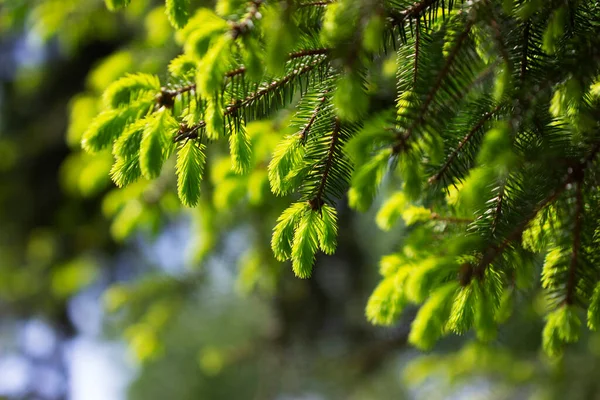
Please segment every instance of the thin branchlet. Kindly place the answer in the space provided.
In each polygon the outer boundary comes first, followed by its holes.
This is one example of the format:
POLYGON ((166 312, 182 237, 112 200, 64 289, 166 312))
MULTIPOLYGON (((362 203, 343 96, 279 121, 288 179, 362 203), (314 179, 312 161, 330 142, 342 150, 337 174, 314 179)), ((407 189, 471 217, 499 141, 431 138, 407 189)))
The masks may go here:
POLYGON ((231 28, 230 32, 233 38, 236 39, 250 31, 254 25, 254 20, 260 18, 259 7, 263 4, 263 0, 252 0, 249 4, 249 8, 247 13, 244 18, 237 22, 231 23, 231 28))
MULTIPOLYGON (((248 106, 280 88, 296 78, 309 72, 327 60, 326 56, 320 58, 293 71, 289 74, 278 80, 273 81, 257 91, 250 94, 245 99, 236 99, 226 106, 223 113, 224 117, 235 115, 239 109, 240 110, 248 106)), ((202 120, 193 127, 190 127, 190 132, 183 135, 178 134, 174 136, 173 141, 178 142, 187 139, 196 139, 198 136, 198 129, 193 129, 197 126, 201 128, 206 126, 206 121, 202 120)))
POLYGON ((317 100, 319 101, 312 114, 311 113, 311 117, 304 127, 300 131, 298 134, 301 141, 305 142, 307 135, 315 121, 321 109, 327 98, 327 91, 317 100))
POLYGON ((310 205, 313 210, 320 210, 324 203, 323 198, 324 191, 327 183, 328 176, 334 161, 334 155, 337 143, 338 143, 340 130, 340 121, 337 116, 335 119, 330 145, 328 151, 327 159, 325 163, 323 174, 316 193, 314 198, 308 201, 310 205))
POLYGON ((486 123, 500 110, 501 106, 496 106, 492 111, 486 112, 483 116, 473 128, 466 134, 458 145, 456 149, 452 152, 446 161, 437 173, 427 181, 431 184, 437 182, 442 178, 463 148, 486 123))
POLYGON ((521 237, 530 222, 546 207, 556 201, 569 186, 574 182, 580 181, 583 174, 589 163, 594 160, 600 150, 600 142, 594 144, 591 150, 585 158, 580 163, 573 167, 570 166, 566 177, 556 189, 547 197, 535 207, 528 217, 523 219, 511 233, 499 244, 492 244, 484 253, 480 261, 477 265, 469 264, 473 271, 472 276, 482 279, 488 266, 512 244, 521 237))
POLYGON ((577 273, 579 253, 581 248, 581 235, 583 220, 584 203, 582 189, 583 170, 580 177, 575 183, 575 220, 573 234, 573 238, 572 251, 567 284, 566 289, 565 303, 568 305, 572 305, 575 301, 575 294, 577 273))
MULTIPOLYGON (((444 79, 446 79, 457 56, 463 44, 467 38, 474 22, 471 18, 467 22, 465 27, 448 57, 442 69, 439 73, 420 110, 417 117, 402 136, 402 138, 399 137, 398 140, 404 142, 409 140, 417 127, 424 122, 427 113, 438 91, 442 88, 444 79)), ((392 149, 396 155, 397 148, 395 144, 392 149)))

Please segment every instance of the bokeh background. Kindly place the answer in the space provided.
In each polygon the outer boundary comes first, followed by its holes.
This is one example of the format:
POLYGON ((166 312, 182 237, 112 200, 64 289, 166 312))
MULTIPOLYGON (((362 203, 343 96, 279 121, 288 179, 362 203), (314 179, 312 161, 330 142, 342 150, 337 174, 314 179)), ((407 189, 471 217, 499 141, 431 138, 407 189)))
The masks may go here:
MULTIPOLYGON (((80 136, 98 110, 99 97, 106 86, 126 73, 142 71, 165 77, 169 60, 181 52, 160 1, 134 0, 125 11, 110 14, 102 0, 0 0, 0 399, 39 399, 108 400, 131 399, 540 399, 600 399, 600 337, 592 334, 570 348, 562 361, 544 359, 539 349, 543 304, 538 293, 518 293, 513 312, 494 343, 485 347, 467 336, 444 339, 430 354, 419 353, 405 343, 414 309, 407 311, 396 327, 373 328, 364 318, 364 306, 378 279, 379 258, 398 249, 407 227, 383 233, 373 223, 375 210, 366 214, 351 213, 342 200, 338 205, 341 226, 337 255, 319 257, 312 280, 294 279, 289 265, 275 262, 269 250, 270 231, 279 213, 290 201, 270 196, 265 168, 270 150, 285 132, 290 111, 283 110, 270 121, 254 123, 247 129, 261 150, 253 176, 243 179, 229 173, 225 152, 215 149, 201 205, 191 211, 178 205, 173 173, 117 191, 109 178, 112 154, 87 155, 79 149, 80 136)), ((382 59, 372 87, 375 103, 393 100, 394 58, 382 59)), ((395 176, 387 177, 387 187, 394 188, 395 176)), ((195 1, 193 5, 212 7, 211 2, 195 1)))

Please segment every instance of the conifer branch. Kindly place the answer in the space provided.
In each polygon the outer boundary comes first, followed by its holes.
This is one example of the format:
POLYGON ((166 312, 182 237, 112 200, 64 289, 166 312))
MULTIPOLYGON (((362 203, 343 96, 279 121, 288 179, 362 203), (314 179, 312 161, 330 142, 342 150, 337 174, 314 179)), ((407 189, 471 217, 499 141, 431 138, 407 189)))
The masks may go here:
POLYGON ((469 224, 473 222, 473 220, 468 218, 461 218, 449 216, 443 216, 438 214, 432 211, 431 215, 431 219, 434 220, 444 222, 462 224, 469 224))
MULTIPOLYGON (((251 105, 253 102, 257 101, 287 84, 294 79, 311 71, 319 65, 327 60, 327 57, 320 57, 319 59, 309 64, 307 64, 278 80, 276 80, 259 90, 250 94, 245 99, 237 99, 226 106, 222 116, 229 116, 234 115, 239 110, 251 105)), ((183 134, 178 134, 174 136, 173 141, 177 142, 188 139, 194 139, 198 138, 198 130, 206 126, 206 121, 202 120, 192 127, 191 127, 183 134)))
POLYGON ((438 172, 428 180, 428 183, 431 184, 439 181, 446 172, 452 163, 456 158, 462 149, 473 137, 485 124, 495 114, 502 108, 498 105, 492 111, 486 112, 483 116, 478 122, 463 138, 457 147, 450 155, 447 160, 438 172))
POLYGON ((420 47, 420 18, 416 18, 416 25, 415 30, 416 28, 415 45, 414 66, 414 70, 413 85, 416 85, 418 78, 418 68, 420 47))
POLYGON ((492 222, 491 229, 491 235, 493 236, 496 230, 500 217, 502 213, 502 208, 504 200, 504 198, 506 183, 504 182, 499 189, 499 193, 498 193, 496 206, 494 210, 494 218, 492 222))
POLYGON ((335 148, 337 144, 339 136, 340 130, 340 120, 336 116, 333 130, 327 158, 325 165, 323 174, 318 188, 315 197, 308 202, 313 210, 320 210, 324 202, 322 198, 327 181, 328 175, 333 163, 335 148))
POLYGON ((490 24, 492 28, 498 47, 501 56, 507 64, 507 67, 510 67, 510 57, 504 41, 497 21, 492 17, 490 24))
MULTIPOLYGON (((423 122, 431 104, 433 101, 437 93, 443 85, 442 84, 444 80, 448 75, 455 59, 457 56, 473 25, 473 20, 469 19, 463 31, 459 37, 452 51, 448 57, 442 69, 438 75, 434 84, 430 90, 425 101, 418 114, 418 116, 403 135, 401 140, 405 142, 411 137, 415 129, 423 122)), ((396 145, 392 148, 396 155, 396 145)))
POLYGON ((306 7, 324 7, 330 4, 336 3, 335 2, 335 0, 326 0, 322 1, 317 1, 305 3, 298 4, 297 7, 301 8, 306 7))
POLYGON ((473 270, 472 275, 482 278, 487 267, 515 241, 520 238, 530 222, 541 211, 547 206, 553 203, 568 187, 572 182, 581 182, 586 165, 600 152, 600 142, 597 142, 592 148, 589 154, 584 158, 582 162, 575 166, 570 168, 566 177, 558 188, 554 190, 552 194, 545 199, 535 207, 531 214, 520 223, 514 231, 510 234, 498 245, 494 244, 490 246, 481 259, 477 266, 469 265, 473 270))
POLYGON ((253 26, 253 20, 260 16, 259 9, 264 0, 252 0, 249 5, 249 9, 246 15, 241 21, 232 23, 231 26, 231 34, 234 40, 240 36, 248 32, 253 26))
POLYGON ((438 1, 439 0, 424 0, 414 4, 410 7, 403 11, 399 12, 394 10, 390 10, 390 17, 394 25, 402 25, 407 20, 415 18, 420 18, 421 14, 438 1))
POLYGON ((316 119, 321 109, 327 98, 326 94, 329 91, 325 91, 319 101, 312 114, 311 117, 305 126, 301 130, 298 134, 301 141, 305 142, 307 134, 310 130, 316 119))
POLYGON ((583 219, 583 212, 584 204, 582 190, 582 184, 581 179, 583 179, 583 171, 580 178, 576 183, 575 225, 574 226, 572 251, 571 260, 569 268, 569 274, 566 289, 565 303, 568 305, 574 304, 574 300, 576 285, 576 275, 578 263, 579 252, 581 248, 581 234, 583 219))
POLYGON ((528 66, 528 51, 529 39, 530 21, 526 21, 523 36, 523 52, 521 60, 520 81, 523 82, 528 66))
POLYGON ((249 95, 244 99, 235 101, 227 106, 223 115, 227 116, 232 114, 239 109, 245 107, 280 88, 292 80, 312 70, 321 63, 325 61, 325 56, 310 64, 307 64, 278 80, 274 80, 269 84, 261 89, 249 95))
MULTIPOLYGON (((190 84, 176 89, 169 89, 166 87, 162 87, 160 92, 157 96, 157 103, 159 106, 164 106, 171 109, 174 104, 174 99, 179 95, 188 92, 196 91, 196 84, 190 84)), ((290 60, 306 57, 310 57, 329 54, 327 53, 331 50, 327 48, 320 48, 316 49, 307 49, 289 53, 288 58, 290 60)), ((239 66, 241 67, 228 71, 225 75, 226 78, 232 78, 246 73, 246 66, 239 66)))

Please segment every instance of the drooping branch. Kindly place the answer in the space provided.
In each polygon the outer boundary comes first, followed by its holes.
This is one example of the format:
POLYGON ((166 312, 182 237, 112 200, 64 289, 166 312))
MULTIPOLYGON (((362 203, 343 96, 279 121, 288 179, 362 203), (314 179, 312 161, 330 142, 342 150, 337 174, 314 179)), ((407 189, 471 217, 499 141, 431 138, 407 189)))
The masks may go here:
POLYGON ((463 138, 457 147, 450 155, 444 164, 436 174, 430 178, 429 177, 428 183, 432 184, 440 180, 454 161, 462 149, 473 137, 485 124, 495 114, 499 111, 501 107, 497 106, 491 112, 486 112, 483 116, 478 122, 463 138))
POLYGON ((339 138, 340 128, 340 121, 337 116, 335 119, 334 127, 332 132, 332 136, 324 169, 323 174, 316 193, 314 198, 309 201, 310 205, 313 210, 320 210, 324 203, 323 199, 323 195, 327 182, 328 177, 334 160, 334 155, 337 143, 339 138))

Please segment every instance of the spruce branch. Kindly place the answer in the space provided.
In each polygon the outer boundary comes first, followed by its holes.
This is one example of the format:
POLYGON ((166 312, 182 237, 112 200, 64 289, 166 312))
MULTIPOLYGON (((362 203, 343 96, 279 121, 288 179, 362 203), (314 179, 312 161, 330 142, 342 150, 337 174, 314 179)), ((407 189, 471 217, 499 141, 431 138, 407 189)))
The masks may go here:
MULTIPOLYGON (((328 59, 324 56, 312 62, 296 69, 279 80, 275 80, 258 90, 250 94, 245 99, 236 99, 226 106, 222 116, 228 117, 236 115, 237 111, 249 106, 270 94, 285 86, 296 78, 305 74, 313 70, 328 59)), ((206 126, 206 121, 202 120, 192 127, 189 127, 189 131, 182 135, 178 134, 174 136, 173 141, 177 142, 188 139, 194 139, 198 138, 198 130, 206 126)))
POLYGON ((315 196, 313 199, 309 200, 310 207, 314 210, 320 210, 324 203, 323 199, 323 195, 326 185, 328 176, 334 160, 334 156, 335 150, 337 144, 340 131, 340 121, 338 117, 335 118, 334 127, 332 132, 332 136, 325 165, 324 171, 315 196))
MULTIPOLYGON (((156 102, 159 107, 164 106, 171 109, 174 105, 175 99, 178 95, 190 92, 194 92, 196 89, 196 84, 192 83, 178 88, 170 89, 166 87, 162 87, 160 92, 156 98, 156 102)), ((310 57, 327 55, 330 49, 326 48, 318 48, 316 49, 307 49, 294 52, 288 54, 288 60, 293 60, 305 57, 310 57)), ((233 78, 240 75, 244 75, 247 70, 245 66, 241 66, 229 71, 225 74, 225 78, 233 78)))
POLYGON ((395 10, 389 10, 389 16, 391 19, 394 26, 402 25, 408 20, 416 18, 420 18, 422 14, 430 7, 436 4, 440 0, 424 0, 414 4, 410 7, 405 10, 399 12, 395 10))
POLYGON ((584 201, 583 198, 582 188, 583 170, 575 184, 575 188, 576 192, 575 197, 576 201, 575 216, 575 221, 573 233, 573 239, 572 252, 566 291, 565 303, 569 305, 573 304, 575 295, 577 271, 579 252, 581 248, 581 235, 583 220, 584 201))
POLYGON ((298 134, 302 143, 306 141, 307 134, 310 130, 314 123, 321 109, 327 98, 327 91, 325 91, 319 101, 312 114, 310 119, 298 134))
POLYGON ((505 181, 498 189, 498 195, 495 200, 496 200, 496 206, 494 210, 494 215, 491 227, 491 235, 493 236, 496 231, 497 226, 501 216, 505 193, 506 183, 505 181))
POLYGON ((440 215, 435 212, 431 212, 431 219, 437 221, 460 224, 469 224, 473 222, 473 220, 468 218, 461 218, 449 216, 444 216, 440 215))
POLYGON ((254 20, 260 18, 259 8, 263 4, 263 0, 252 0, 249 5, 249 9, 247 13, 243 19, 237 22, 231 23, 231 34, 234 40, 251 30, 254 25, 254 20))
POLYGON ((298 8, 311 7, 324 7, 330 4, 336 3, 335 2, 335 0, 326 0, 322 1, 318 1, 303 3, 298 4, 297 6, 298 8))
POLYGON ((568 172, 566 177, 554 191, 534 208, 532 212, 518 224, 517 228, 504 239, 499 245, 493 244, 485 251, 481 260, 476 266, 469 264, 472 271, 472 276, 477 276, 480 280, 484 275, 485 271, 489 265, 511 245, 515 241, 519 239, 531 221, 547 206, 555 202, 558 198, 569 186, 572 182, 580 182, 588 163, 592 161, 600 151, 600 141, 592 147, 592 151, 577 165, 573 167, 569 167, 568 172))
POLYGON ((523 51, 521 60, 520 79, 521 83, 524 81, 528 66, 528 50, 529 42, 530 28, 531 24, 528 20, 525 24, 523 35, 523 51))
POLYGON ((416 28, 415 44, 414 65, 414 70, 413 85, 416 85, 418 77, 418 69, 420 45, 420 18, 416 18, 416 25, 415 30, 416 28))
MULTIPOLYGON (((442 88, 442 84, 449 74, 454 61, 468 36, 471 29, 474 23, 473 19, 469 19, 464 29, 453 48, 446 61, 443 67, 439 73, 434 84, 428 93, 425 101, 419 111, 418 116, 412 123, 406 131, 406 132, 397 139, 403 143, 409 140, 417 127, 425 121, 425 117, 438 91, 442 88)), ((397 154, 397 150, 403 147, 398 148, 396 144, 393 148, 394 154, 397 154)))
POLYGON ((447 171, 450 166, 454 161, 462 149, 474 136, 500 109, 502 107, 499 105, 490 111, 485 113, 475 126, 466 134, 458 145, 456 149, 452 152, 444 164, 436 174, 430 178, 429 177, 428 183, 431 184, 439 181, 442 177, 447 171))

